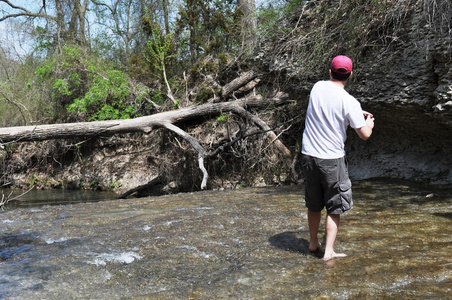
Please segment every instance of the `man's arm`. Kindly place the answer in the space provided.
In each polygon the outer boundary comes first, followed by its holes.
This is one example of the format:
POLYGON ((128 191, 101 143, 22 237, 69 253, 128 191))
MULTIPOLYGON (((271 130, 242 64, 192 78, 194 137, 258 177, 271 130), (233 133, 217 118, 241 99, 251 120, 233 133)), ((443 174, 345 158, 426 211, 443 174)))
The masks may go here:
POLYGON ((360 138, 364 140, 366 140, 371 136, 374 126, 374 118, 372 114, 366 111, 363 111, 366 123, 366 126, 360 128, 356 128, 355 130, 360 138))

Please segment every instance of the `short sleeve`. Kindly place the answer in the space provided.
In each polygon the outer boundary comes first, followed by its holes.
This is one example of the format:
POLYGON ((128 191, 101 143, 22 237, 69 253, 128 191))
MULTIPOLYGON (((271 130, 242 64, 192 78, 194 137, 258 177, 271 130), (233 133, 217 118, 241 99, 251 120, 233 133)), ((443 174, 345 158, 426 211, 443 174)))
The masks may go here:
POLYGON ((353 99, 355 103, 352 105, 348 115, 349 122, 351 127, 355 129, 360 128, 366 126, 365 118, 364 117, 360 103, 355 99, 353 99))

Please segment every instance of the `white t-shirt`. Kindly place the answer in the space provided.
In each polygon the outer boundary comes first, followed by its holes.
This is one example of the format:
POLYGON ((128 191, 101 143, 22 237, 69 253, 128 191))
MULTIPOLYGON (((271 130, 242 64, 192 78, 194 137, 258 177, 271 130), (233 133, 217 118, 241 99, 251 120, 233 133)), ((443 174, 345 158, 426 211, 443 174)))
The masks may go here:
POLYGON ((341 158, 345 155, 344 144, 346 140, 346 130, 349 125, 353 128, 360 128, 366 125, 360 103, 343 88, 331 81, 319 81, 314 86, 311 91, 309 103, 306 116, 305 127, 302 142, 302 153, 318 158, 329 159, 341 158))

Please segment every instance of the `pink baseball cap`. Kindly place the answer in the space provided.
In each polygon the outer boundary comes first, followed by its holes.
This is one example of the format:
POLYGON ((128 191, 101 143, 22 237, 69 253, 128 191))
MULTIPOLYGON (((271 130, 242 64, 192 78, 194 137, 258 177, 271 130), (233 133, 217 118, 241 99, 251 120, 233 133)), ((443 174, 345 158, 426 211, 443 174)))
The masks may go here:
POLYGON ((339 56, 334 57, 331 63, 331 67, 330 68, 333 72, 341 74, 347 74, 351 72, 352 71, 353 65, 352 61, 349 57, 342 55, 337 55, 339 56))

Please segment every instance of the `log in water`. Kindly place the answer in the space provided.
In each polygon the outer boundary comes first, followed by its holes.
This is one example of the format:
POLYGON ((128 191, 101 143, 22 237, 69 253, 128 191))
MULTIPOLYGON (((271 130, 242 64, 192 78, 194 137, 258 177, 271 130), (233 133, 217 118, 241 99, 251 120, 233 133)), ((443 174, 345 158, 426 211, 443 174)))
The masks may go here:
POLYGON ((0 298, 21 299, 128 299, 132 298, 157 299, 324 299, 365 299, 382 298, 405 299, 446 299, 451 292, 452 282, 451 189, 424 187, 407 183, 391 183, 383 181, 367 181, 354 183, 355 208, 343 217, 335 249, 350 256, 325 263, 309 253, 307 221, 302 186, 253 188, 230 191, 213 191, 148 198, 33 207, 19 207, 0 213, 0 298))

